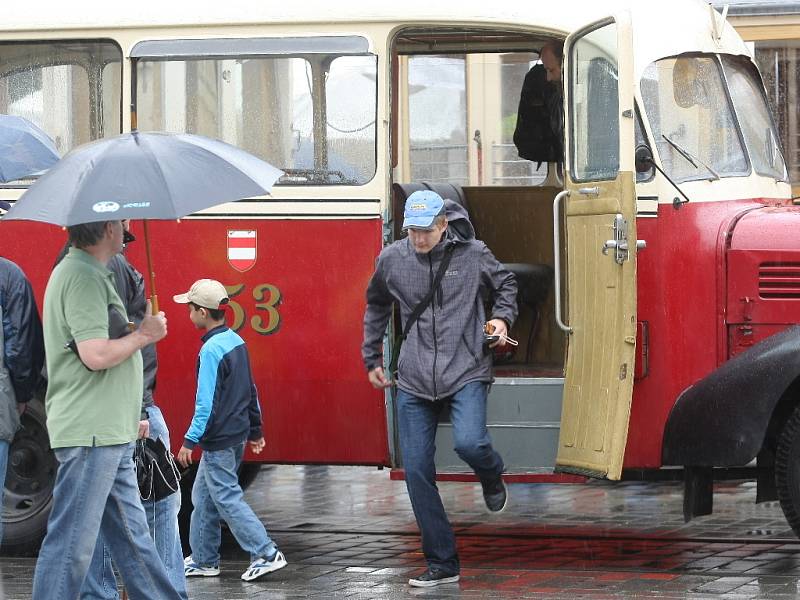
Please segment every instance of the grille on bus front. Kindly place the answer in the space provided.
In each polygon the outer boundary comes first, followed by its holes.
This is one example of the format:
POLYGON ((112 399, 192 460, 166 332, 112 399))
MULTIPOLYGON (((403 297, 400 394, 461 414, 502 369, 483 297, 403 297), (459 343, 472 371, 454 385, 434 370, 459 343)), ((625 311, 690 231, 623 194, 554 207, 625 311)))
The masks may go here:
POLYGON ((759 294, 761 298, 800 299, 800 263, 762 263, 759 270, 759 294))

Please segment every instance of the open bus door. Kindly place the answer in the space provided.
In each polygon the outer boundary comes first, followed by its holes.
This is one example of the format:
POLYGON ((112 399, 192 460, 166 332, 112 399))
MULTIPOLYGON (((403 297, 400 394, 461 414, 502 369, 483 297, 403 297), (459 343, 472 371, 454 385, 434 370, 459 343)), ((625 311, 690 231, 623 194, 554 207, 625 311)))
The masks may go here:
MULTIPOLYGON (((566 234, 567 294, 568 324, 558 323, 569 331, 564 392, 556 471, 613 479, 621 477, 632 395, 636 325, 636 221, 634 151, 634 85, 631 28, 627 14, 593 23, 567 37, 565 48, 564 90, 567 139, 565 189, 555 200, 555 210, 563 209, 566 234)), ((555 214, 557 235, 559 213, 555 214)))

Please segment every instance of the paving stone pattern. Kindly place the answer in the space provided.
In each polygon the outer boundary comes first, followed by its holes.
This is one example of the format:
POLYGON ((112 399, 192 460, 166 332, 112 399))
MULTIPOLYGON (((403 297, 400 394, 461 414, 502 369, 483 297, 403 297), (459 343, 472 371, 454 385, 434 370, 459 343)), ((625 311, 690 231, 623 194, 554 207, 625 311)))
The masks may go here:
MULTIPOLYGON (((224 541, 221 577, 189 580, 189 589, 192 600, 218 599, 347 598, 371 600, 420 596, 431 599, 471 598, 608 598, 677 598, 776 599, 800 598, 800 543, 790 531, 776 501, 755 505, 755 485, 749 482, 722 482, 715 487, 715 513, 684 524, 680 483, 510 484, 511 505, 502 515, 487 515, 478 484, 447 482, 438 484, 457 533, 462 566, 461 583, 428 589, 410 588, 405 581, 425 567, 404 482, 390 480, 388 472, 369 468, 266 466, 246 496, 287 557, 289 567, 251 583, 238 579, 249 560, 228 535, 224 541)), ((0 560, 0 597, 12 600, 29 599, 34 559, 5 557, 0 560)))

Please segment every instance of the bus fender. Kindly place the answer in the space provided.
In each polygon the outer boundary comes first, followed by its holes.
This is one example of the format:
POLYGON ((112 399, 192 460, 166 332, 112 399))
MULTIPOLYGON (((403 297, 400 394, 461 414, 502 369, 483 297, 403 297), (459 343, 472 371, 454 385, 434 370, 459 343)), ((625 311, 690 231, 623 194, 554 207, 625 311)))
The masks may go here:
POLYGON ((720 467, 744 465, 756 457, 762 446, 773 411, 787 389, 800 375, 800 326, 794 326, 761 341, 742 353, 727 361, 711 373, 688 388, 681 394, 670 412, 665 428, 662 450, 662 465, 688 465, 704 467, 720 467))

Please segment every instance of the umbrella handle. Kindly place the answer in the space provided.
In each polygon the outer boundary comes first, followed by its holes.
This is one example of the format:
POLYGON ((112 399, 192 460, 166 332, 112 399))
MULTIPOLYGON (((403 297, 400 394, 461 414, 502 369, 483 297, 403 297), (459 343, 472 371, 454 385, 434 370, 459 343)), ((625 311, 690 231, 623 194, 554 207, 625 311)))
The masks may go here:
POLYGON ((148 220, 144 219, 143 222, 145 247, 148 269, 148 274, 150 286, 150 294, 152 313, 154 315, 158 314, 159 310, 158 300, 155 283, 155 273, 153 267, 150 245, 149 238, 148 220))

